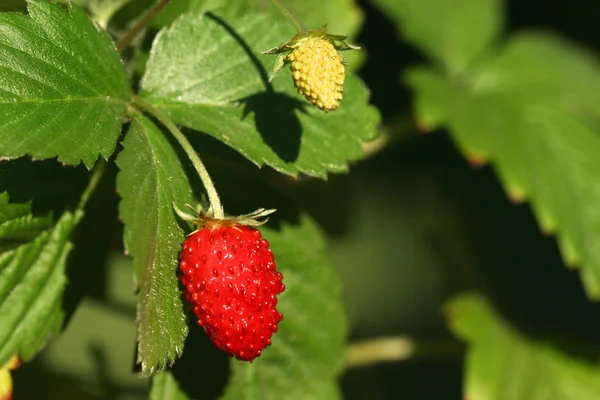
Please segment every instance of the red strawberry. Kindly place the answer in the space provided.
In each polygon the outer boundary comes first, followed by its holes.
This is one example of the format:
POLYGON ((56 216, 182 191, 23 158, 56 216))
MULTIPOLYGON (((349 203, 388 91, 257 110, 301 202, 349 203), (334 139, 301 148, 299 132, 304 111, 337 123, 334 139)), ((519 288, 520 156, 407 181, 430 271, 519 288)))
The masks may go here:
POLYGON ((181 280, 186 298, 192 305, 199 324, 218 348, 240 360, 251 361, 260 355, 263 349, 271 344, 271 338, 283 316, 276 310, 277 296, 286 288, 282 282, 282 274, 277 271, 273 255, 268 243, 256 229, 233 222, 205 219, 203 227, 188 237, 184 243, 180 258, 181 280))

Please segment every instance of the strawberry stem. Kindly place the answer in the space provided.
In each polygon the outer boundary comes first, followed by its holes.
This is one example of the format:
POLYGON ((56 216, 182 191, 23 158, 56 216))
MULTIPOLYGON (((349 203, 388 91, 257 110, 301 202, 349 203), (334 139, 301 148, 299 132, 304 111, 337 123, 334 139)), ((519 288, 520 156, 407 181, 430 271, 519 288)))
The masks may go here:
POLYGON ((200 158, 190 143, 184 135, 168 116, 138 96, 133 96, 133 103, 142 109, 154 115, 169 131, 179 143, 189 158, 197 172, 204 186, 209 200, 210 206, 213 211, 213 217, 216 219, 224 219, 225 217, 223 208, 219 196, 207 170, 200 158))
POLYGON ((271 0, 273 3, 286 18, 292 23, 299 33, 304 33, 308 30, 306 28, 299 18, 286 6, 279 0, 271 0))
POLYGON ((346 364, 348 368, 353 368, 369 366, 387 362, 395 362, 406 361, 412 359, 452 359, 458 356, 462 350, 459 344, 453 338, 426 339, 422 339, 405 336, 393 336, 391 337, 374 338, 352 343, 347 347, 346 354, 346 364))
POLYGON ((99 183, 104 173, 107 162, 104 159, 100 158, 95 165, 91 173, 90 179, 87 185, 82 194, 77 209, 83 210, 99 183))
POLYGON ((128 31, 116 44, 116 48, 119 52, 126 48, 144 28, 146 28, 155 16, 161 12, 164 7, 172 0, 161 0, 128 31))

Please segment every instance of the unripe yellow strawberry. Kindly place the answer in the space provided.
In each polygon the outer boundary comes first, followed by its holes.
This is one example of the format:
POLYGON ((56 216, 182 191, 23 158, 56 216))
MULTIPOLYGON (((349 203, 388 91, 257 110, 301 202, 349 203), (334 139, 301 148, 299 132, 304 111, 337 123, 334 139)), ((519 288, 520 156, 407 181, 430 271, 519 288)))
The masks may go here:
POLYGON ((18 356, 14 354, 8 361, 4 366, 0 366, 0 400, 8 400, 12 399, 13 388, 11 375, 10 370, 14 369, 18 367, 20 363, 18 356))
POLYGON ((342 57, 329 40, 319 37, 314 37, 306 39, 287 56, 287 60, 291 63, 291 70, 294 83, 300 93, 309 101, 323 111, 333 111, 338 107, 342 98, 345 70, 342 57))
POLYGON ((345 42, 346 36, 328 34, 325 26, 314 30, 302 31, 289 40, 269 50, 262 52, 264 54, 279 54, 276 60, 269 81, 269 83, 286 64, 290 64, 293 81, 300 94, 317 107, 326 112, 337 109, 343 96, 343 85, 345 78, 345 60, 338 51, 356 50, 361 48, 345 42))

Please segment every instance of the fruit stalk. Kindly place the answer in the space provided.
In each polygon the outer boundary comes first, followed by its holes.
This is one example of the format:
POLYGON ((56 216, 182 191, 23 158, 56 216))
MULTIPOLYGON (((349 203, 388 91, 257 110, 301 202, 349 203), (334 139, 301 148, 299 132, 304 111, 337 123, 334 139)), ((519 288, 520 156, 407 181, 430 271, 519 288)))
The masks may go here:
POLYGON ((396 336, 392 337, 386 337, 369 339, 353 343, 348 346, 346 353, 346 364, 348 368, 353 368, 369 366, 387 362, 398 362, 410 360, 417 360, 430 359, 441 360, 454 359, 460 356, 462 349, 461 345, 451 338, 436 338, 428 339, 405 336, 396 336))
POLYGON ((304 25, 298 17, 286 6, 279 0, 271 0, 272 2, 287 19, 292 23, 299 33, 303 33, 307 31, 306 27, 304 25))
POLYGON ((89 182, 81 196, 80 201, 78 205, 78 209, 82 210, 85 206, 98 185, 104 173, 106 166, 106 162, 104 159, 100 158, 97 162, 92 171, 89 182))
POLYGON ((169 4, 171 0, 161 0, 128 31, 116 44, 116 48, 119 52, 126 48, 144 28, 146 28, 153 18, 158 14, 169 4))
POLYGON ((225 217, 221 202, 212 180, 208 172, 200 158, 190 143, 182 132, 177 127, 168 116, 141 98, 134 96, 133 103, 142 109, 147 111, 155 116, 170 132, 181 146, 189 158, 197 172, 203 184, 209 200, 210 206, 213 212, 214 219, 224 219, 225 217))

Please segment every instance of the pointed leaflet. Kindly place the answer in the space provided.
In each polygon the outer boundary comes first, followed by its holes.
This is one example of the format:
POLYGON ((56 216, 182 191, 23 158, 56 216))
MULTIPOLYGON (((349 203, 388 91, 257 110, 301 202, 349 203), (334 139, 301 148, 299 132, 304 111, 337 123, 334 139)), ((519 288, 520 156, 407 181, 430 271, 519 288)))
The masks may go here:
POLYGON ((42 0, 29 0, 28 5, 29 16, 13 13, 0 13, 0 158, 14 158, 29 154, 35 158, 49 158, 57 156, 62 163, 77 164, 83 161, 88 168, 92 167, 99 154, 107 159, 114 151, 129 97, 129 86, 123 66, 108 36, 94 25, 80 9, 70 6, 68 13, 58 6, 42 0))
POLYGON ((352 74, 347 77, 342 104, 335 112, 326 114, 312 106, 295 90, 287 68, 274 79, 273 86, 265 83, 276 57, 258 54, 292 37, 294 30, 284 21, 256 13, 223 21, 219 17, 186 15, 176 21, 170 29, 164 30, 156 38, 142 83, 141 96, 166 113, 177 123, 210 134, 233 148, 258 165, 267 164, 281 172, 296 175, 300 172, 319 177, 325 177, 327 172, 346 172, 348 162, 362 158, 361 142, 374 138, 379 118, 377 111, 368 105, 368 93, 358 78, 352 74))
POLYGON ((171 372, 172 371, 163 371, 152 376, 152 385, 150 395, 150 400, 188 400, 189 398, 181 388, 171 372))
POLYGON ((270 242, 278 269, 283 273, 286 290, 279 296, 278 309, 285 316, 273 338, 273 343, 252 364, 231 360, 233 375, 222 399, 248 400, 253 399, 267 400, 284 398, 290 400, 300 399, 329 400, 341 397, 336 383, 345 357, 344 347, 346 336, 347 322, 340 295, 340 282, 328 258, 321 234, 313 222, 308 217, 302 217, 298 226, 285 226, 279 231, 262 228, 263 236, 270 242))
POLYGON ((600 179, 600 64, 591 56, 569 44, 546 35, 523 35, 514 39, 498 54, 469 79, 469 84, 455 82, 429 69, 414 70, 409 75, 409 80, 416 89, 418 118, 426 124, 447 125, 467 156, 480 161, 489 160, 493 162, 509 193, 516 200, 529 199, 545 231, 558 233, 561 247, 567 264, 581 264, 583 280, 589 295, 596 299, 600 298, 600 243, 597 239, 600 234, 600 193, 593 183, 600 179))
POLYGON ((453 332, 468 343, 464 398, 482 400, 527 400, 534 399, 557 400, 588 400, 597 399, 600 392, 600 365, 576 359, 546 344, 527 339, 501 319, 484 299, 478 295, 470 294, 462 296, 451 302, 447 310, 453 332))
POLYGON ((389 15, 396 20, 401 30, 404 39, 415 44, 429 56, 439 62, 452 74, 461 72, 474 62, 479 55, 486 50, 499 33, 502 27, 502 0, 372 0, 389 15))
POLYGON ((18 354, 21 359, 28 360, 34 356, 45 343, 48 337, 60 329, 64 316, 61 306, 62 293, 66 284, 65 265, 67 256, 72 246, 68 239, 76 224, 81 218, 83 213, 80 209, 73 214, 66 212, 52 228, 50 218, 33 217, 30 213, 29 206, 24 204, 10 204, 7 193, 1 193, 0 198, 0 322, 0 365, 4 365, 12 355, 18 354), (23 243, 24 238, 32 241, 23 243))
POLYGON ((125 226, 124 240, 127 251, 133 256, 135 273, 140 290, 138 305, 138 360, 142 365, 142 374, 148 375, 162 368, 181 353, 188 330, 177 281, 178 256, 184 239, 184 232, 179 226, 172 205, 174 201, 181 207, 186 203, 192 204, 191 189, 181 164, 172 146, 161 131, 153 122, 142 116, 138 116, 134 120, 123 144, 124 149, 117 159, 117 164, 120 170, 117 180, 117 188, 122 200, 119 207, 119 214, 125 226))
POLYGON ((51 216, 43 218, 33 216, 30 212, 30 204, 9 204, 8 194, 4 193, 0 193, 0 253, 6 252, 28 242, 33 240, 44 230, 48 229, 52 224, 52 220, 51 216))

